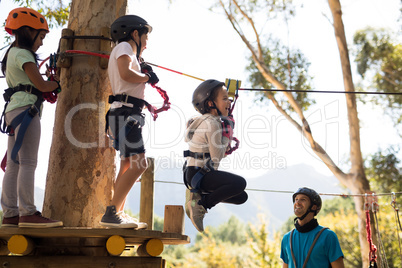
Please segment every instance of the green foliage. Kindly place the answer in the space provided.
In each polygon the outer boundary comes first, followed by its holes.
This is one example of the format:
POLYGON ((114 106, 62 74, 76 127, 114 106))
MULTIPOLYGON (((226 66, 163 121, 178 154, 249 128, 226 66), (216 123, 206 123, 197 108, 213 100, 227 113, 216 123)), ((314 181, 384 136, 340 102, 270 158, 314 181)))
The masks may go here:
POLYGON ((344 196, 346 197, 338 197, 327 200, 324 200, 323 203, 321 210, 319 214, 321 216, 325 216, 329 214, 335 214, 335 213, 340 211, 344 213, 347 213, 351 211, 354 211, 355 205, 352 197, 348 196, 344 196))
MULTIPOLYGON (((391 147, 383 151, 379 150, 379 151, 373 154, 366 159, 366 174, 369 180, 372 189, 378 192, 385 193, 398 192, 402 192, 402 173, 401 160, 397 156, 399 148, 391 147)), ((397 201, 400 202, 402 201, 402 197, 398 195, 397 201)))
POLYGON ((70 0, 65 1, 61 0, 54 1, 42 0, 14 0, 14 2, 20 6, 28 7, 38 11, 42 14, 48 19, 49 27, 52 28, 56 26, 62 26, 66 24, 68 20, 68 17, 71 4, 70 0))
MULTIPOLYGON (((61 27, 67 23, 71 5, 71 1, 67 0, 66 1, 60 0, 55 1, 37 0, 14 0, 14 2, 20 6, 31 8, 35 10, 44 15, 48 22, 49 28, 51 29, 55 27, 61 27)), ((12 38, 9 34, 5 34, 5 40, 4 40, 6 44, 10 44, 12 42, 12 38)), ((5 23, 4 21, 2 27, 4 32, 5 23)))
POLYGON ((208 227, 208 232, 204 235, 197 235, 196 241, 204 239, 204 236, 210 236, 219 242, 228 242, 232 244, 236 244, 241 245, 245 244, 247 240, 246 235, 246 228, 244 224, 240 222, 238 218, 232 215, 227 222, 221 225, 216 228, 212 227, 208 227))
MULTIPOLYGON (((312 77, 308 75, 308 71, 310 64, 300 51, 290 51, 277 40, 271 40, 269 45, 263 48, 264 64, 269 67, 271 73, 280 81, 284 84, 287 89, 298 90, 311 90, 311 85, 312 77)), ((253 87, 256 87, 270 89, 274 86, 266 80, 259 71, 254 61, 250 57, 250 65, 245 69, 250 73, 249 80, 253 87)), ((298 102, 304 110, 307 110, 315 101, 309 97, 308 93, 292 93, 298 102)), ((281 97, 282 107, 286 110, 295 111, 285 99, 281 97)), ((266 97, 266 92, 257 93, 257 96, 261 102, 265 102, 269 100, 266 97)), ((283 96, 283 94, 277 94, 276 92, 272 92, 273 95, 283 96)))
POLYGON ((346 210, 339 210, 323 215, 319 214, 318 219, 320 225, 328 227, 337 234, 338 239, 340 243, 343 253, 345 257, 344 259, 345 267, 362 267, 362 262, 360 250, 358 223, 359 220, 357 214, 352 210, 344 211, 346 210))
POLYGON ((264 215, 260 214, 258 218, 259 218, 259 223, 256 225, 249 224, 250 232, 248 242, 252 250, 252 256, 253 264, 257 267, 279 267, 282 263, 280 256, 280 249, 279 245, 281 244, 281 235, 277 232, 272 233, 272 238, 269 238, 270 234, 268 231, 268 223, 266 220, 264 215))
MULTIPOLYGON (((357 66, 357 70, 363 80, 361 87, 374 91, 393 93, 401 92, 402 88, 402 45, 396 41, 396 37, 392 38, 392 34, 383 29, 368 28, 356 32, 354 36, 354 45, 353 52, 357 66)), ((366 99, 380 105, 385 108, 387 113, 394 119, 396 124, 402 123, 402 95, 379 95, 374 98, 368 96, 366 99)))

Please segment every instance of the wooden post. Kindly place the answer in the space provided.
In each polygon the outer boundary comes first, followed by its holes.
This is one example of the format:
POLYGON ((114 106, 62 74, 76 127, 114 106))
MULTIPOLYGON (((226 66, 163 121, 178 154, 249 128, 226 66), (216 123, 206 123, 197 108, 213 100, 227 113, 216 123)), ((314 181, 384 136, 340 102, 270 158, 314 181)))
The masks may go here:
MULTIPOLYGON (((68 57, 63 54, 66 50, 70 50, 73 49, 73 41, 75 40, 71 39, 61 38, 60 43, 60 52, 61 54, 58 59, 56 65, 59 68, 69 68, 71 65, 71 57, 68 57)), ((74 36, 74 32, 70 29, 67 28, 62 30, 62 37, 70 37, 74 36)))
POLYGON ((184 234, 184 210, 182 206, 178 205, 166 205, 165 207, 164 220, 164 225, 163 232, 175 233, 184 234))
POLYGON ((146 229, 153 230, 153 219, 154 197, 154 158, 147 158, 148 163, 148 167, 141 177, 141 181, 140 214, 140 221, 148 224, 148 228, 146 229))
MULTIPOLYGON (((103 40, 100 40, 100 49, 101 53, 106 53, 107 51, 109 55, 112 49, 111 42, 112 41, 105 40, 101 39, 103 40)), ((106 37, 110 37, 110 27, 102 27, 101 30, 101 36, 106 37)), ((101 58, 100 61, 100 65, 102 69, 107 69, 108 65, 108 59, 104 58, 101 58)))

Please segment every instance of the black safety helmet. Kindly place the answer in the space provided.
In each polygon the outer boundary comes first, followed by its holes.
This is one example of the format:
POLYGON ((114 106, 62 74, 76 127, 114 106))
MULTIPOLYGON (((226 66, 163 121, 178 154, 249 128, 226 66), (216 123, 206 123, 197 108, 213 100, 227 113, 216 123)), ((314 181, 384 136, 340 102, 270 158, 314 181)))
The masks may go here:
POLYGON ((195 90, 193 94, 192 101, 192 103, 194 107, 199 113, 203 114, 207 112, 205 105, 206 100, 210 97, 213 90, 214 89, 225 85, 225 83, 213 79, 209 79, 201 83, 195 90))
POLYGON ((149 29, 148 30, 149 34, 152 30, 152 27, 142 18, 138 16, 134 15, 126 15, 121 17, 120 17, 113 22, 111 26, 111 36, 113 41, 116 42, 127 37, 132 31, 137 30, 144 28, 144 27, 149 29))
POLYGON ((296 196, 299 194, 303 194, 309 197, 311 203, 310 207, 305 215, 304 215, 300 218, 302 219, 310 212, 314 212, 316 216, 317 215, 321 209, 322 205, 322 201, 321 198, 318 193, 314 190, 306 187, 301 187, 303 188, 300 188, 294 193, 292 199, 294 204, 296 196), (317 208, 315 211, 311 209, 314 204, 315 206, 316 204, 317 208))

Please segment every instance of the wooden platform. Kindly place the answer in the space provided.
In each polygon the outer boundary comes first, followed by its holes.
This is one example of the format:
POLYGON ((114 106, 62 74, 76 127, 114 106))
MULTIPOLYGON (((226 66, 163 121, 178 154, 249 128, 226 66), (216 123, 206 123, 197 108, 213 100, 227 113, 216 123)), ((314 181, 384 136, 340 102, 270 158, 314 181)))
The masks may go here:
POLYGON ((0 228, 0 239, 7 240, 14 235, 22 235, 34 238, 108 238, 114 235, 118 235, 124 238, 127 245, 140 245, 152 238, 160 239, 164 245, 173 245, 186 244, 190 243, 190 237, 176 233, 170 233, 152 230, 137 230, 131 229, 109 228, 96 228, 74 227, 65 227, 63 228, 45 228, 41 229, 37 228, 0 228))
POLYGON ((190 243, 190 237, 177 233, 173 233, 150 230, 119 229, 117 228, 84 228, 80 227, 46 228, 42 229, 32 228, 6 228, 4 227, 0 229, 0 264, 3 267, 24 267, 28 268, 45 267, 49 268, 53 267, 57 268, 106 267, 131 267, 158 268, 165 267, 165 261, 159 256, 162 252, 165 245, 177 245, 190 243), (23 253, 18 256, 12 255, 8 255, 11 243, 18 244, 17 248, 27 249, 27 253, 23 253), (135 247, 137 246, 137 256, 124 257, 119 255, 125 250, 135 247), (11 242, 14 238, 22 238, 17 242, 11 242), (29 245, 25 245, 25 241, 28 241, 29 245))

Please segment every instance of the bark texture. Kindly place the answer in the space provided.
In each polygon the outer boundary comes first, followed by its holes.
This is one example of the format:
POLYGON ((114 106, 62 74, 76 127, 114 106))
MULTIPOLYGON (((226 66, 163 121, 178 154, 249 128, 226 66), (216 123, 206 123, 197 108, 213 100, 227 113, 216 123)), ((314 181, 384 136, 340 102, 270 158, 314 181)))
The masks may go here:
MULTIPOLYGON (((100 58, 91 56, 73 56, 71 67, 61 69, 61 85, 63 90, 59 97, 56 110, 53 138, 51 148, 43 210, 44 214, 49 217, 62 220, 65 226, 74 227, 88 226, 93 227, 97 226, 104 211, 112 196, 112 189, 115 176, 115 166, 114 162, 115 152, 113 148, 109 146, 109 140, 105 134, 105 114, 108 108, 107 98, 111 91, 106 69, 100 67, 100 58)), ((125 14, 127 6, 127 0, 110 1, 106 0, 72 0, 68 28, 75 32, 75 36, 100 36, 102 27, 109 27, 116 18, 125 14)), ((100 51, 100 43, 105 41, 86 39, 73 39, 73 49, 95 52, 100 51)))

